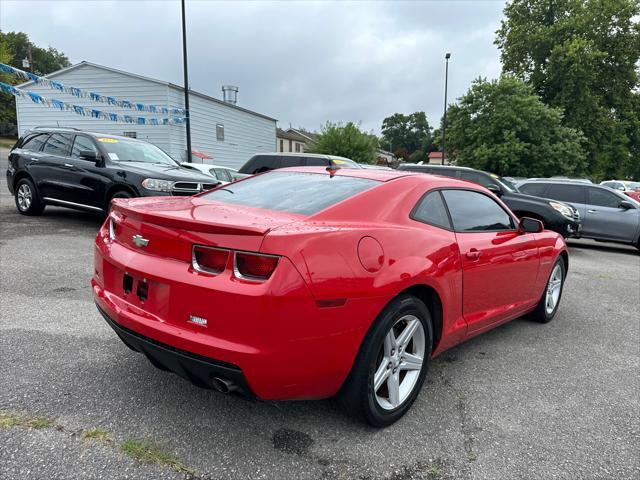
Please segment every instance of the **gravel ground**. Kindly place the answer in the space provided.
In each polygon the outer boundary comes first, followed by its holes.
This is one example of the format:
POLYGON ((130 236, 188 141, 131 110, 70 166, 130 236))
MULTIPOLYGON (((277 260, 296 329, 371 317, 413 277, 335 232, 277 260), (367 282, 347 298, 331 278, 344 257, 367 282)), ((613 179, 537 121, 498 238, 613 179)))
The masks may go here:
POLYGON ((520 318, 442 354, 432 365, 425 387, 407 417, 385 430, 375 430, 349 420, 329 402, 254 403, 196 388, 179 377, 156 370, 144 358, 125 347, 95 310, 89 285, 92 268, 92 242, 100 221, 90 215, 52 207, 40 218, 18 216, 4 182, 6 150, 0 152, 0 412, 0 479, 171 479, 175 478, 380 479, 628 479, 640 477, 639 359, 640 355, 640 256, 635 249, 583 241, 571 242, 570 272, 560 310, 554 322, 543 326, 520 318), (144 464, 124 453, 121 442, 138 438, 160 445, 176 462, 164 464, 144 464), (43 428, 5 425, 19 413, 27 418, 46 417, 43 428), (108 440, 82 439, 83 430, 103 428, 108 440))

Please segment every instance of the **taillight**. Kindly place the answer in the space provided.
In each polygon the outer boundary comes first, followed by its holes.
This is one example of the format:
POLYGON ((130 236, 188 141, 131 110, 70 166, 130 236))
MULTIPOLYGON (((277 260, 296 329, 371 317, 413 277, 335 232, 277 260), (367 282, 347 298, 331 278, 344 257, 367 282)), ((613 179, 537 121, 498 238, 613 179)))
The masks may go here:
POLYGON ((229 255, 229 250, 211 247, 198 246, 194 246, 192 254, 192 265, 195 270, 207 273, 218 274, 222 272, 226 267, 229 255))
POLYGON ((279 260, 279 256, 257 254, 242 252, 235 252, 234 269, 234 274, 239 278, 254 281, 264 281, 270 278, 277 265, 279 260))

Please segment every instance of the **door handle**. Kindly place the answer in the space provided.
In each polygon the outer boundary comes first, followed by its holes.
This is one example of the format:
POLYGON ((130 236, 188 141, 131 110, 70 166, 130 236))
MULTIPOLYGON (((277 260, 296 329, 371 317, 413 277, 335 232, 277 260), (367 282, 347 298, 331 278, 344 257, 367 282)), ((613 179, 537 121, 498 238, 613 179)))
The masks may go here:
POLYGON ((598 210, 592 209, 587 210, 588 213, 598 213, 598 210))
POLYGON ((471 248, 466 254, 467 259, 472 260, 477 260, 480 258, 481 254, 481 252, 474 248, 471 248))
POLYGON ((74 168, 74 165, 72 164, 65 163, 64 166, 68 168, 74 168))

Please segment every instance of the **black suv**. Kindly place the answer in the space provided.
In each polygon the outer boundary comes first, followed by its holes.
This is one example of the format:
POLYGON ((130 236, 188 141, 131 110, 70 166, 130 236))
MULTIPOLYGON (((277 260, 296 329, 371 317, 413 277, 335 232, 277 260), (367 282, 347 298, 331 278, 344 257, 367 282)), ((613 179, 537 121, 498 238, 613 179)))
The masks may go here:
POLYGON ((159 148, 146 142, 126 137, 86 132, 69 128, 38 128, 28 132, 21 137, 10 152, 7 179, 8 190, 15 196, 16 207, 22 215, 40 215, 48 204, 104 213, 108 211, 111 199, 144 196, 191 195, 216 187, 219 183, 213 178, 182 166, 159 148))
POLYGON ((250 159, 239 169, 239 173, 252 175, 279 168, 309 166, 335 166, 341 168, 362 168, 353 160, 343 157, 332 155, 300 153, 263 153, 255 155, 250 159))
POLYGON ((534 218, 542 221, 546 228, 558 232, 564 237, 579 237, 582 226, 580 214, 577 209, 567 203, 545 199, 521 193, 516 186, 507 180, 496 175, 466 167, 410 164, 401 164, 398 168, 402 170, 412 171, 445 176, 473 182, 482 185, 499 197, 519 218, 526 217, 534 218))

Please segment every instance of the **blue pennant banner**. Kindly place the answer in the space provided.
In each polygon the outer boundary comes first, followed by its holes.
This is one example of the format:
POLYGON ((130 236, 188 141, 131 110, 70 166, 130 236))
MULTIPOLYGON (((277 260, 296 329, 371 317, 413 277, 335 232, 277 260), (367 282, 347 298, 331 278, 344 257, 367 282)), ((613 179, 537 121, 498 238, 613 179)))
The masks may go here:
POLYGON ((107 104, 138 111, 167 114, 170 112, 175 115, 184 115, 187 111, 181 108, 152 105, 148 105, 141 103, 134 103, 128 100, 115 98, 110 96, 105 96, 93 91, 89 92, 79 88, 64 85, 64 84, 37 75, 30 72, 26 72, 6 64, 0 63, 0 72, 16 75, 25 79, 33 81, 37 84, 46 86, 52 89, 67 93, 79 98, 87 98, 95 102, 107 104))
POLYGON ((186 123, 186 118, 182 117, 160 118, 140 117, 136 117, 129 115, 122 115, 111 112, 107 112, 97 109, 74 104, 70 104, 61 100, 46 98, 35 92, 22 90, 6 83, 0 82, 0 92, 6 93, 17 97, 26 98, 38 104, 58 109, 62 111, 70 111, 82 116, 88 116, 92 118, 109 120, 115 122, 143 125, 180 125, 186 123))

